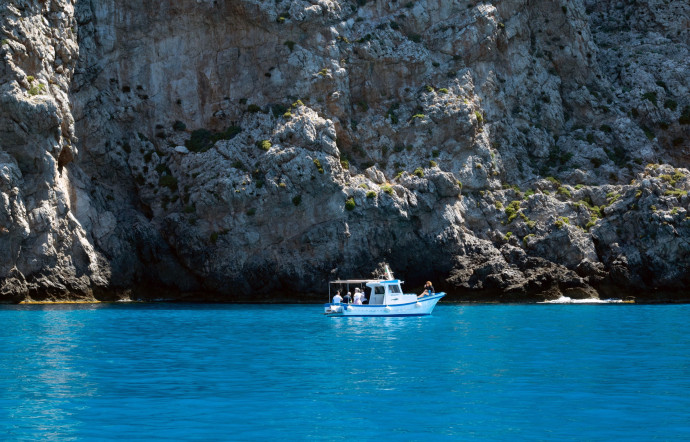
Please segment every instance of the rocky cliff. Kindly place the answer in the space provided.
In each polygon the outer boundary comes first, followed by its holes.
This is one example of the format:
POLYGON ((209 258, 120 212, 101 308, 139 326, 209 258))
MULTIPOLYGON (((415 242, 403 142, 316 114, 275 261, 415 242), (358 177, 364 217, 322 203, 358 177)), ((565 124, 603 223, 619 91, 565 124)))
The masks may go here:
POLYGON ((633 294, 644 300, 685 299, 690 282, 690 171, 690 5, 679 1, 511 0, 484 2, 461 0, 274 0, 197 0, 138 2, 115 0, 8 0, 0 6, 0 298, 6 301, 178 298, 228 300, 304 299, 325 289, 328 278, 368 275, 384 261, 413 285, 430 278, 452 298, 512 301, 633 294))

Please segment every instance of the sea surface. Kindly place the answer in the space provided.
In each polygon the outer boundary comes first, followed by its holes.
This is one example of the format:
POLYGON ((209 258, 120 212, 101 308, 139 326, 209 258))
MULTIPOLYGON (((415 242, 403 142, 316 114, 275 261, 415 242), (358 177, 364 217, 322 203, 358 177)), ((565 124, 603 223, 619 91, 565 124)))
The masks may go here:
POLYGON ((417 318, 327 318, 319 305, 98 304, 94 305, 0 306, 0 440, 428 440, 690 440, 690 305, 438 305, 432 316, 417 318))

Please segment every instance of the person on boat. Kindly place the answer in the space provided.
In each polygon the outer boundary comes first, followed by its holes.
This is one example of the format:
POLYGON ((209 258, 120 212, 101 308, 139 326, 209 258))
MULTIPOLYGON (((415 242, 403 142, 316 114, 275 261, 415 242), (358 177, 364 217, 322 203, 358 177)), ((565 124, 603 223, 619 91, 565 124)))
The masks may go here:
POLYGON ((420 297, 429 296, 433 294, 434 293, 434 289, 431 282, 429 281, 427 281, 424 287, 424 290, 420 297))
POLYGON ((349 304, 351 302, 352 296, 351 298, 351 293, 348 291, 344 298, 345 303, 349 304))
POLYGON ((338 290, 333 298, 333 303, 338 304, 340 304, 343 300, 342 296, 340 295, 340 291, 338 290))
POLYGON ((358 288, 355 289, 354 300, 354 304, 357 305, 362 305, 362 301, 363 295, 358 288))

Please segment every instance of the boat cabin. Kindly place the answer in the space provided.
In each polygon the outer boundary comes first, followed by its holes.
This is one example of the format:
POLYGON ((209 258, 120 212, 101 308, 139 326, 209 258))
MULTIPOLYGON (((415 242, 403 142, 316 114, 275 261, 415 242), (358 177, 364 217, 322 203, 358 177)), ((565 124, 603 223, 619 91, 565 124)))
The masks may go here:
POLYGON ((405 294, 402 292, 401 285, 402 281, 398 280, 389 280, 385 281, 373 281, 366 284, 367 287, 371 288, 370 300, 369 303, 376 305, 392 305, 413 302, 417 302, 417 296, 414 294, 405 294))

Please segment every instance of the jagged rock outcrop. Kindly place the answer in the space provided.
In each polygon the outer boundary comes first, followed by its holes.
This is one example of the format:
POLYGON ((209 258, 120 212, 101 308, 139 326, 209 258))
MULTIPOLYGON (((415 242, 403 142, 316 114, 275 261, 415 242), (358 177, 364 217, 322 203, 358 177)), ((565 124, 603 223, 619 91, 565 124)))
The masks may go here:
POLYGON ((429 278, 457 299, 527 301, 558 297, 620 296, 620 289, 637 288, 636 296, 652 300, 679 299, 690 284, 688 172, 690 146, 689 39, 690 6, 681 2, 535 1, 472 2, 447 0, 387 1, 208 1, 136 3, 113 0, 11 0, 0 6, 0 177, 0 296, 3 300, 116 299, 291 299, 320 291, 330 277, 368 274, 384 260, 413 285, 429 278))

